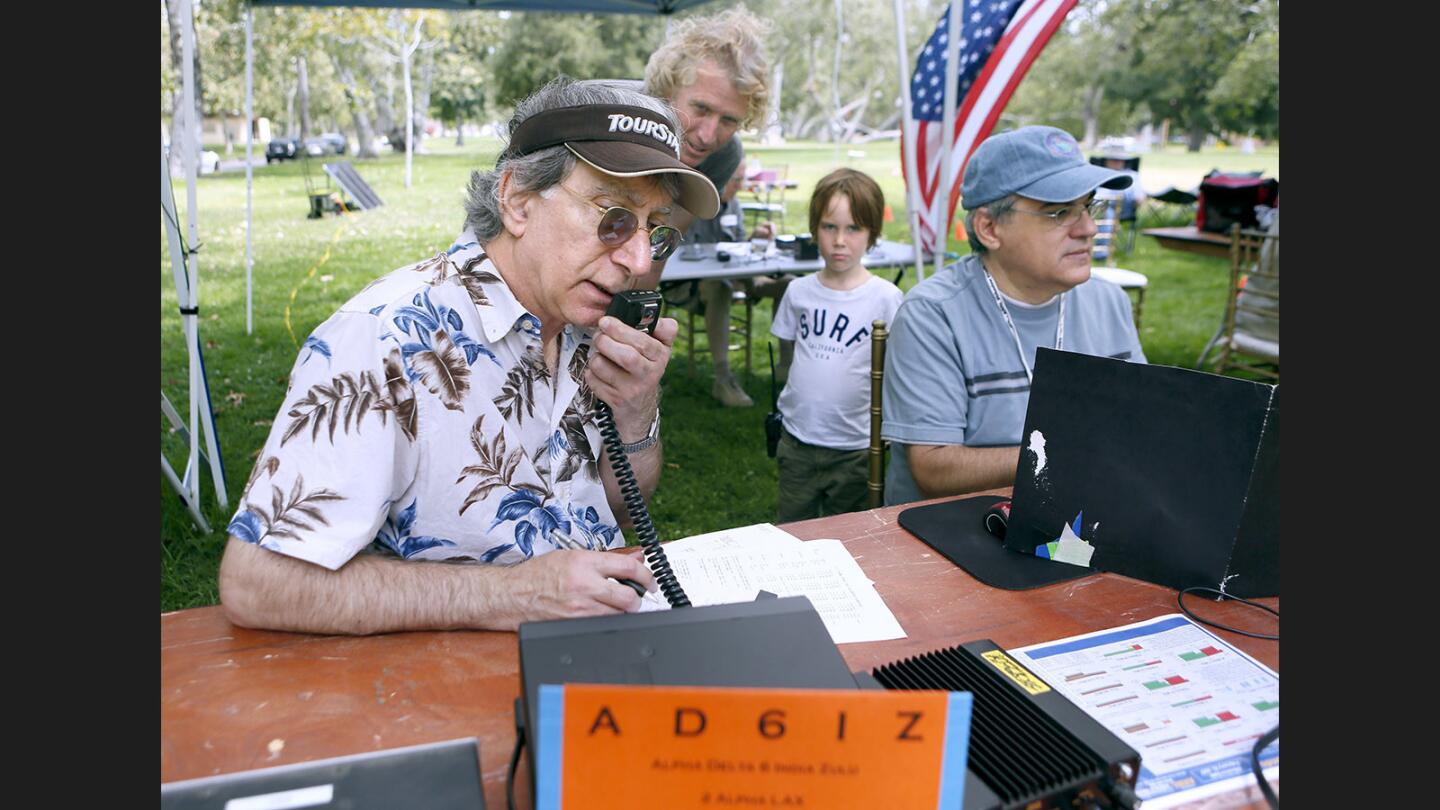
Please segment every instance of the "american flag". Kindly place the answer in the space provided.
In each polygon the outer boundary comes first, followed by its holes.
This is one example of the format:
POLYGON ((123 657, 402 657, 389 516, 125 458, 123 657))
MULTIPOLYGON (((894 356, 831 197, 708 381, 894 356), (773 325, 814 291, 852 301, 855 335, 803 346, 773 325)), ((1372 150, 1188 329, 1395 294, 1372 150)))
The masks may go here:
POLYGON ((958 82, 950 192, 946 207, 942 211, 939 193, 943 149, 941 140, 948 37, 948 8, 920 53, 911 84, 911 117, 902 140, 902 150, 914 150, 917 179, 907 175, 907 186, 918 182, 921 249, 934 253, 937 243, 942 245, 957 202, 963 169, 974 149, 990 134, 1003 108, 1041 50, 1077 0, 960 0, 964 5, 961 16, 958 82))

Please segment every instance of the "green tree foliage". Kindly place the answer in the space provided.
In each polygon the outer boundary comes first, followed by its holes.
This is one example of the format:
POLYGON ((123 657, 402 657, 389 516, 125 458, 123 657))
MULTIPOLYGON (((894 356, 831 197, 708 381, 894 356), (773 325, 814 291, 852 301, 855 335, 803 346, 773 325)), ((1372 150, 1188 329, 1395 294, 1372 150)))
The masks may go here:
MULTIPOLYGON (((834 69, 835 52, 840 51, 838 95, 844 129, 891 129, 899 127, 900 74, 896 61, 895 18, 892 4, 849 0, 842 0, 838 21, 835 0, 763 0, 750 4, 750 9, 774 26, 766 44, 773 63, 784 64, 780 103, 780 118, 786 138, 832 138, 831 119, 836 115, 834 69), (837 28, 843 25, 843 36, 837 44, 837 28)), ((914 68, 913 55, 922 48, 942 10, 939 4, 906 0, 907 47, 912 55, 905 68, 906 80, 914 68)), ((708 5, 695 13, 712 13, 708 5)))
POLYGON ((1279 30, 1278 7, 1277 3, 1269 5, 1264 30, 1255 31, 1221 75, 1209 94, 1211 112, 1217 122, 1226 129, 1253 133, 1267 139, 1279 137, 1279 30))
MULTIPOLYGON (((1222 125, 1210 94, 1252 38, 1252 32, 1268 27, 1272 19, 1278 35, 1278 0, 1124 0, 1108 13, 1134 16, 1136 27, 1127 70, 1118 74, 1116 90, 1123 97, 1147 107, 1155 119, 1173 118, 1187 134, 1189 151, 1198 151, 1205 137, 1222 125)), ((1232 98, 1224 107, 1231 112, 1241 108, 1232 98)), ((1278 118, 1278 65, 1277 61, 1275 105, 1278 118)))
POLYGON ((481 12, 453 12, 447 15, 446 25, 441 34, 444 44, 437 57, 437 68, 431 96, 431 109, 442 122, 458 128, 465 123, 479 121, 485 116, 490 80, 490 59, 502 41, 505 22, 495 15, 481 12))
POLYGON ((1068 130, 1088 144, 1106 134, 1124 131, 1136 123, 1135 105, 1113 91, 1126 69, 1134 33, 1133 17, 1108 13, 1106 0, 1081 0, 1032 66, 1002 115, 1001 126, 1049 125, 1068 130))
POLYGON ((497 109, 507 109, 551 79, 563 74, 577 79, 641 79, 650 54, 664 37, 664 23, 651 16, 617 14, 609 15, 537 13, 512 13, 501 33, 501 42, 489 65, 494 77, 492 102, 497 109))
POLYGON ((1087 141, 1133 129, 1143 123, 1169 119, 1187 134, 1193 152, 1208 134, 1224 130, 1252 131, 1265 137, 1279 137, 1278 0, 1080 0, 1030 70, 1004 114, 1002 125, 1048 124, 1064 128, 1087 141))

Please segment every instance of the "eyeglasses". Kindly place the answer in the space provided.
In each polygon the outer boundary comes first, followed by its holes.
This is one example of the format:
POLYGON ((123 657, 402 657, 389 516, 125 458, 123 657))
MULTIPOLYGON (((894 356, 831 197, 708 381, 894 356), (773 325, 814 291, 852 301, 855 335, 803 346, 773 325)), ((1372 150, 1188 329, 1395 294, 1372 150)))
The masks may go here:
POLYGON ((1058 227, 1071 227, 1077 222, 1082 213, 1088 212, 1092 220, 1099 220, 1111 203, 1110 201, 1097 199, 1083 205, 1071 205, 1051 211, 1033 211, 1017 208, 1010 209, 1013 211, 1048 218, 1058 227))
POLYGON ((615 206, 607 208, 581 196, 562 184, 558 186, 576 199, 594 207, 603 213, 597 228, 597 238, 609 248, 617 248, 624 244, 639 230, 648 233, 652 261, 661 261, 671 255, 680 242, 680 234, 676 228, 664 225, 648 228, 641 226, 637 214, 623 207, 615 206))

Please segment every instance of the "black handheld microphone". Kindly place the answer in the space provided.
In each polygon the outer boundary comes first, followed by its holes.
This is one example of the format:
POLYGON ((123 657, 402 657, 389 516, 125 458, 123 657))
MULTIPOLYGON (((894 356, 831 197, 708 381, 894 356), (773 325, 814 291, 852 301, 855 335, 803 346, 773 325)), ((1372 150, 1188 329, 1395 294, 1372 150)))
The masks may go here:
MULTIPOLYGON (((644 551, 645 560, 654 574, 662 592, 672 607, 687 607, 691 604, 665 556, 630 464, 622 447, 623 443, 614 422, 610 406, 597 398, 595 405, 598 426, 604 438, 607 452, 631 520, 644 551)), ((628 290, 615 294, 606 313, 633 327, 653 334, 661 313, 662 297, 657 290, 628 290)), ((644 587, 632 580, 620 579, 621 583, 632 587, 643 597, 644 587)))

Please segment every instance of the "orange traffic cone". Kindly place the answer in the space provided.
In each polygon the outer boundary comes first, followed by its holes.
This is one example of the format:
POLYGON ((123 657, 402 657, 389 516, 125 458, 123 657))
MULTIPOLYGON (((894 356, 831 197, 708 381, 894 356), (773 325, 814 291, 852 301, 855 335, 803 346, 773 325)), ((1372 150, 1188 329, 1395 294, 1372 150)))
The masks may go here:
POLYGON ((883 222, 894 222, 893 212, 891 206, 887 204, 884 208, 883 215, 883 222))
POLYGON ((955 223, 955 227, 954 231, 956 240, 962 242, 967 241, 968 237, 963 225, 963 220, 959 220, 957 219, 955 223))

